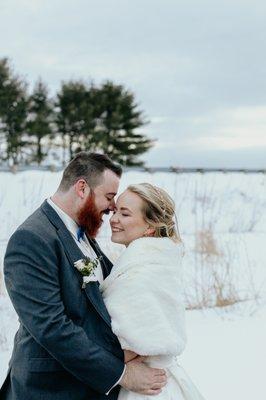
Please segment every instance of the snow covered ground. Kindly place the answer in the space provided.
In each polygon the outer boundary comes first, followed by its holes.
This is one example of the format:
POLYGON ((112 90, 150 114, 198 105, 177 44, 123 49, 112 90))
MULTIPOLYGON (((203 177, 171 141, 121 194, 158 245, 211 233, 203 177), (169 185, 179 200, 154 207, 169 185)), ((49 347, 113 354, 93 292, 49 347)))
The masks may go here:
MULTIPOLYGON (((186 290, 184 294, 188 308, 195 308, 200 305, 211 306, 217 303, 233 303, 237 298, 242 302, 223 308, 207 308, 203 311, 195 310, 187 310, 188 345, 180 361, 205 396, 207 400, 251 400, 266 400, 266 390, 263 377, 265 369, 266 349, 265 345, 266 327, 266 176, 262 174, 233 174, 209 173, 185 174, 129 172, 122 177, 121 192, 129 183, 150 182, 165 188, 175 199, 181 234, 187 251, 184 259, 185 281, 186 290)), ((16 174, 0 173, 0 273, 7 240, 16 227, 47 197, 54 192, 61 177, 61 173, 29 171, 16 174)), ((0 384, 4 378, 11 350, 14 333, 17 327, 17 319, 8 298, 0 275, 0 384)), ((121 246, 110 244, 108 223, 104 225, 99 238, 102 246, 113 260, 121 252, 121 246)))

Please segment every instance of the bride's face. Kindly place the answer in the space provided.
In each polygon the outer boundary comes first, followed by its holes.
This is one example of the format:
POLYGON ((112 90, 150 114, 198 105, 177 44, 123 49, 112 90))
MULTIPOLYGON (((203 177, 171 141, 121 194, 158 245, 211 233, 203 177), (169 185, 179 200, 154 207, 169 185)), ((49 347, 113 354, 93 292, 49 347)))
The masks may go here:
POLYGON ((127 190, 118 197, 114 211, 110 221, 112 232, 111 240, 116 243, 123 244, 126 246, 128 246, 130 242, 145 235, 151 235, 151 230, 148 223, 144 219, 142 214, 143 200, 136 194, 127 190))

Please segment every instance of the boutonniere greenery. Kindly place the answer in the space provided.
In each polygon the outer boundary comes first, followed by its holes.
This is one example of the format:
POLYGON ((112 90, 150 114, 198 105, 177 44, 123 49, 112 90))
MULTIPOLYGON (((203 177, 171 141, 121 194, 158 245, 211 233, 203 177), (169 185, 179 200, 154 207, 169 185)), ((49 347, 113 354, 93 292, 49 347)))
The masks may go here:
POLYGON ((96 282, 97 278, 94 272, 100 263, 100 261, 102 258, 102 256, 99 257, 94 259, 90 259, 89 257, 86 257, 75 262, 74 263, 74 267, 77 268, 83 277, 83 281, 82 288, 84 289, 89 282, 96 282))

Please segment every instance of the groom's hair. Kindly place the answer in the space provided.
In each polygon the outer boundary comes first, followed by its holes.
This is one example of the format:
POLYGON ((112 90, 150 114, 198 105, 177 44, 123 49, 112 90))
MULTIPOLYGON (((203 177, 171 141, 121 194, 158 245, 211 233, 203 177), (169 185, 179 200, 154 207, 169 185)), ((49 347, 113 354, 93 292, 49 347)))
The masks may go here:
POLYGON ((76 155, 70 162, 63 172, 63 176, 59 186, 59 191, 66 192, 72 186, 80 179, 84 179, 92 189, 101 184, 103 172, 108 169, 115 173, 120 178, 122 174, 122 169, 120 165, 113 162, 106 154, 92 153, 83 151, 76 154, 76 155))

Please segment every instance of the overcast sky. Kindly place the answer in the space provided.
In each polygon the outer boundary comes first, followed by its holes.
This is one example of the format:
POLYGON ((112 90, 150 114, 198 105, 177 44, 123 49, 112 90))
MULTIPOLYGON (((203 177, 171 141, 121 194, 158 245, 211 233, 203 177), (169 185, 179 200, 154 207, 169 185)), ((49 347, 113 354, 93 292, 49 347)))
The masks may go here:
POLYGON ((124 85, 135 93, 137 101, 150 123, 144 130, 147 135, 158 139, 155 146, 144 158, 148 165, 167 166, 266 167, 266 0, 260 0, 98 0, 0 0, 0 57, 9 57, 16 72, 22 74, 31 85, 40 77, 49 85, 51 94, 55 93, 62 80, 77 79, 99 82, 109 79, 124 85))

